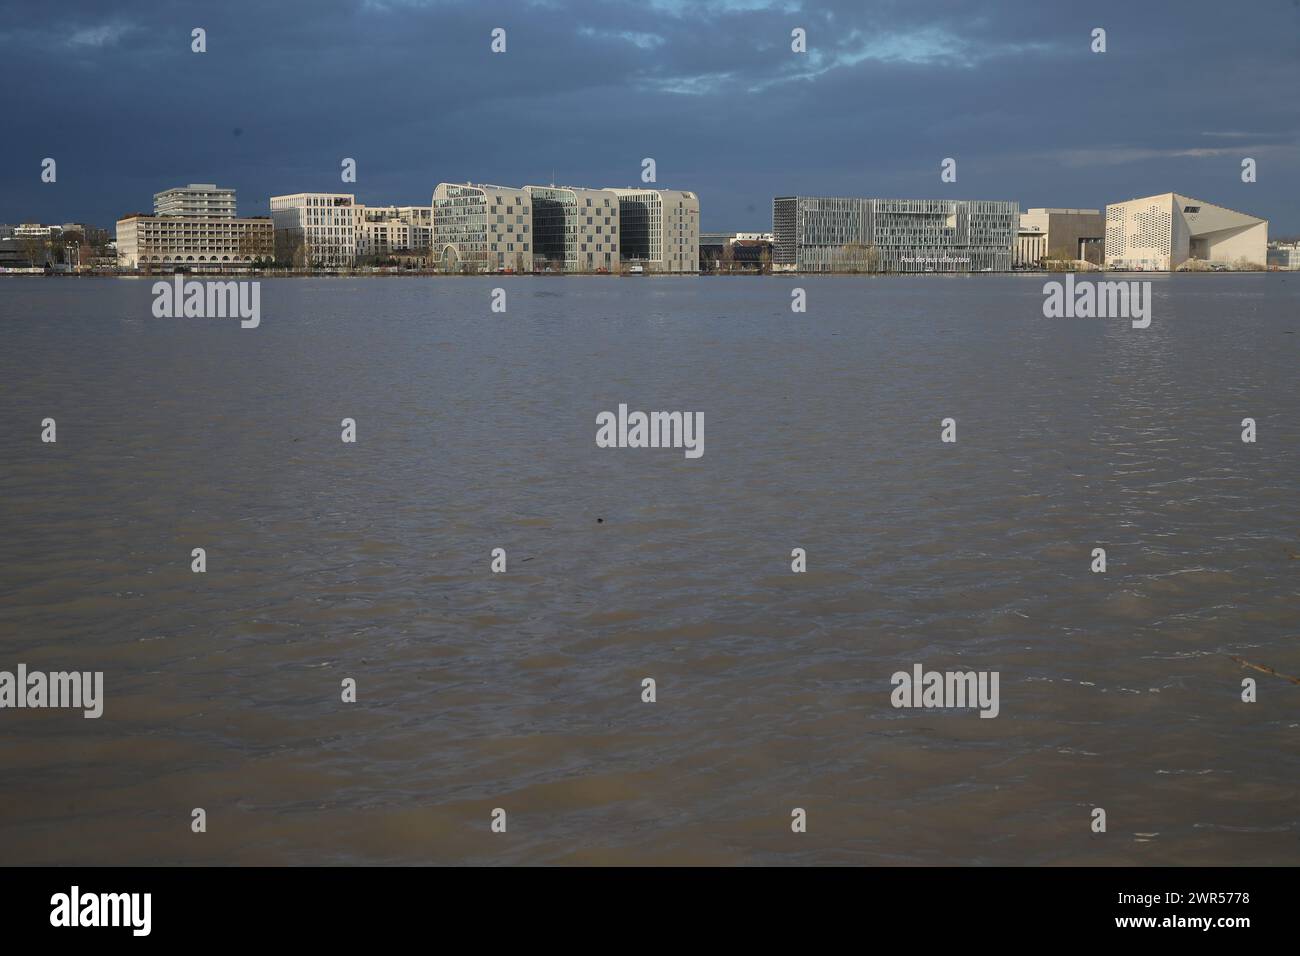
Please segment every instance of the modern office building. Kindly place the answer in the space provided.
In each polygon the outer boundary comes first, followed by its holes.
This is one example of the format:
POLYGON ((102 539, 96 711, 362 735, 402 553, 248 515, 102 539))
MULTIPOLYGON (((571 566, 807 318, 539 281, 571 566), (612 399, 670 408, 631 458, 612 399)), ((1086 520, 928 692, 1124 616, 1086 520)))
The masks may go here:
POLYGON ((1174 271, 1190 260, 1239 268, 1264 268, 1267 258, 1267 220, 1175 193, 1165 193, 1106 206, 1105 261, 1110 268, 1163 271, 1174 271))
POLYGON ((860 198, 791 197, 775 197, 773 205, 773 267, 804 272, 836 272, 840 271, 931 272, 1010 271, 1019 215, 1016 202, 961 200, 912 200, 860 198))
POLYGON ((253 266, 258 260, 269 261, 274 256, 274 237, 272 219, 265 217, 248 218, 165 216, 153 216, 140 213, 121 218, 116 225, 117 260, 120 267, 173 271, 178 268, 194 271, 226 271, 253 266))
POLYGON ((234 218, 236 214, 236 191, 231 188, 221 188, 213 184, 192 184, 182 187, 176 187, 154 194, 154 214, 160 216, 185 216, 193 218, 234 218))
POLYGON ((328 193, 299 193, 270 197, 270 205, 275 233, 276 256, 300 267, 348 268, 354 265, 357 256, 355 206, 354 194, 328 193))
POLYGON ((615 188, 607 190, 617 195, 619 202, 619 234, 620 256, 628 265, 640 265, 649 273, 696 274, 699 270, 700 207, 698 197, 692 192, 673 190, 657 190, 642 188, 615 188))
POLYGON ((1045 259, 1091 262, 1096 265, 1101 265, 1104 250, 1105 216, 1099 209, 1032 208, 1020 214, 1013 264, 1017 268, 1040 266, 1045 259))
POLYGON ((1267 266, 1271 269, 1286 271, 1300 270, 1300 242, 1270 242, 1267 248, 1267 266))
POLYGON ((617 271, 620 260, 620 197, 611 190, 548 186, 524 186, 532 205, 533 259, 536 268, 551 271, 576 272, 617 271))
POLYGON ((462 270, 532 272, 533 266, 532 204, 528 193, 523 189, 484 184, 439 183, 433 194, 433 262, 446 271, 462 270))

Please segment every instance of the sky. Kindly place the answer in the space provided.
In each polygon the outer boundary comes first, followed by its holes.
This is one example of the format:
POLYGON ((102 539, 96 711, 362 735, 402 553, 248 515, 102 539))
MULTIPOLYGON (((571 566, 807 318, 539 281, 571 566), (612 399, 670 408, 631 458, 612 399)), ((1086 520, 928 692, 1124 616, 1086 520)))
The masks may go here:
POLYGON ((1062 2, 802 0, 237 0, 0 2, 0 60, 6 68, 0 127, 0 222, 86 222, 107 227, 127 212, 150 211, 154 192, 195 181, 235 187, 241 215, 268 215, 270 195, 307 191, 353 192, 363 204, 428 204, 438 181, 601 186, 640 185, 643 158, 655 159, 658 187, 696 191, 704 230, 769 231, 773 196, 792 194, 1013 200, 1029 207, 1085 207, 1172 191, 1270 219, 1270 237, 1300 234, 1300 0, 1062 2), (791 30, 806 30, 807 53, 792 52, 791 30), (341 182, 343 159, 356 160, 356 183, 341 182), (206 53, 191 52, 195 27, 206 30, 206 53), (1256 182, 1242 182, 1242 159, 1256 160, 1256 182), (56 181, 41 182, 43 159, 56 159, 56 181), (956 159, 956 182, 940 181, 945 158, 956 159), (1105 29, 1106 52, 1093 53, 1093 29, 1105 29), (505 29, 505 53, 490 50, 495 28, 505 29))

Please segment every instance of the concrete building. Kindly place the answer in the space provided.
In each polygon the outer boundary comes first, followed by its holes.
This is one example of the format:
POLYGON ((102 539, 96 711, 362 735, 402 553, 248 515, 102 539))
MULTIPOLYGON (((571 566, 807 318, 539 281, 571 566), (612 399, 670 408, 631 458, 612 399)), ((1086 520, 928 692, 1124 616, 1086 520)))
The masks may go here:
POLYGON ((356 254, 359 260, 368 257, 386 257, 398 252, 408 252, 412 250, 410 225, 399 219, 372 219, 361 217, 356 224, 356 254))
POLYGON ((532 272, 533 266, 532 201, 524 189, 484 184, 439 183, 433 194, 433 262, 446 271, 497 271, 532 272))
POLYGON ((395 209, 396 218, 410 226, 410 247, 412 251, 426 254, 433 244, 433 206, 407 206, 389 207, 395 209))
POLYGON ((1104 254, 1105 216, 1099 209, 1032 208, 1020 214, 1013 265, 1019 268, 1040 266, 1044 259, 1090 262, 1100 266, 1104 254))
POLYGON ((1238 268, 1263 268, 1267 259, 1267 220, 1171 192, 1108 205, 1106 211, 1105 262, 1111 268, 1142 270, 1172 271, 1192 260, 1238 268))
POLYGON ((15 227, 12 236, 19 239, 30 238, 48 239, 59 236, 62 230, 59 225, 48 225, 37 223, 24 223, 15 227))
POLYGON ((1267 249, 1267 265, 1269 269, 1276 269, 1284 271, 1300 270, 1300 242, 1270 242, 1267 249))
POLYGON ((620 197, 611 190, 548 186, 524 186, 532 205, 533 259, 536 268, 551 271, 578 272, 617 271, 620 261, 620 197))
POLYGON ((398 216, 394 207, 372 207, 359 204, 352 207, 357 260, 364 260, 370 257, 388 257, 397 252, 408 252, 411 246, 411 227, 398 216))
POLYGON ((264 217, 240 219, 132 214, 116 222, 117 261, 120 267, 172 271, 178 268, 199 272, 208 271, 215 272, 252 267, 258 260, 269 261, 274 255, 274 237, 272 219, 264 217))
POLYGON ((621 260, 630 265, 641 265, 647 273, 697 274, 699 270, 700 207, 698 198, 693 192, 640 188, 615 188, 607 190, 617 195, 619 202, 619 242, 621 260))
POLYGON ((390 257, 400 253, 425 258, 433 242, 432 206, 368 206, 359 204, 354 207, 354 230, 358 260, 373 256, 390 257))
POLYGON ((194 218, 236 218, 236 191, 231 188, 220 188, 213 184, 192 184, 182 187, 176 187, 154 194, 154 214, 160 216, 184 216, 194 218))
POLYGON ((56 258, 54 245, 44 239, 37 237, 18 238, 11 236, 0 238, 0 270, 15 270, 26 271, 32 269, 40 270, 53 265, 56 258))
POLYGON ((1010 271, 1019 215, 1016 202, 951 200, 908 200, 865 198, 831 198, 791 196, 773 199, 773 267, 806 272, 941 272, 1010 271))
POLYGON ((700 234, 699 244, 701 272, 719 273, 744 272, 763 272, 771 265, 772 237, 770 233, 753 233, 709 232, 700 234))
POLYGON ((357 256, 355 206, 354 194, 328 193, 299 193, 270 197, 270 207, 274 224, 276 257, 300 267, 349 268, 354 265, 357 256))

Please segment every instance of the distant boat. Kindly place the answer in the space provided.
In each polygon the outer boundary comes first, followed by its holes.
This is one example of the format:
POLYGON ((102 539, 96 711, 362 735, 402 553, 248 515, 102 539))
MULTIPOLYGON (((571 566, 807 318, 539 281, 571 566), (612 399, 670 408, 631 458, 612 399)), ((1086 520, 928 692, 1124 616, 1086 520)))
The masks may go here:
POLYGON ((627 275, 644 275, 644 268, 640 265, 632 265, 627 270, 627 275))

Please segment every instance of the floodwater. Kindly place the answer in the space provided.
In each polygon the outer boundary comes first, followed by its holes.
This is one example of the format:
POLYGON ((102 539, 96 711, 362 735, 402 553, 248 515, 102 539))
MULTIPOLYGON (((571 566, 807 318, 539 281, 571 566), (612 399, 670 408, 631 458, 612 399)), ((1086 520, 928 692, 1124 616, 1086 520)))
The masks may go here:
POLYGON ((150 279, 0 279, 0 669, 103 671, 104 716, 65 709, 0 709, 0 855, 7 864, 1300 864, 1300 685, 1235 663, 1228 655, 1300 675, 1300 389, 1300 275, 1127 276, 1153 282, 1152 321, 1043 318, 1043 277, 302 279, 262 281, 260 327, 244 330, 237 319, 153 318, 150 279), (999 673, 1000 711, 893 708, 890 675, 914 667, 999 673), (704 413, 706 450, 596 447, 596 415, 618 409, 704 413), (790 311, 793 287, 807 289, 807 313, 790 311), (956 419, 956 443, 941 442, 941 419, 956 419), (806 549, 807 573, 791 572, 793 548, 806 549), (206 549, 206 573, 191 572, 192 549, 206 549), (40 441, 44 418, 56 419, 57 442, 40 441), (506 312, 491 311, 493 287, 506 289, 506 312), (807 833, 792 833, 793 809, 806 810, 807 833), (342 419, 356 420, 356 443, 341 441, 342 419), (1242 442, 1242 419, 1256 420, 1257 442, 1242 442), (206 810, 206 833, 191 832, 193 809, 206 810), (507 572, 492 573, 494 548, 506 550, 507 572), (1106 573, 1091 572, 1096 547, 1106 549, 1106 573))

